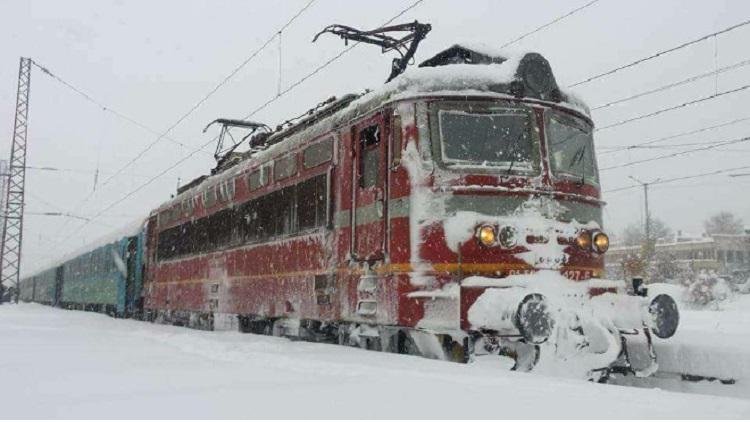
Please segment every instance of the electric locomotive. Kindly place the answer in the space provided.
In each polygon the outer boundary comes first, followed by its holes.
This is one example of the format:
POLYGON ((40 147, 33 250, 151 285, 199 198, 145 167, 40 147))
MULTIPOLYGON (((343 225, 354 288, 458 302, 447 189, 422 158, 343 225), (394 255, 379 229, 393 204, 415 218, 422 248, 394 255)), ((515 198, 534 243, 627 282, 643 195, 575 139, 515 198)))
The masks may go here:
MULTIPOLYGON (((374 91, 330 99, 273 130, 263 123, 217 118, 221 128, 213 173, 193 180, 149 215, 138 244, 136 271, 143 273, 143 291, 127 295, 139 306, 134 315, 158 322, 212 330, 234 330, 329 342, 467 363, 481 356, 510 356, 515 370, 567 370, 598 381, 614 371, 646 376, 657 370, 651 335, 666 339, 674 334, 680 317, 673 298, 603 277, 603 259, 610 242, 603 229, 601 194, 590 113, 585 103, 559 86, 547 60, 538 53, 510 54, 482 46, 456 44, 411 69, 404 71, 430 26, 416 22, 366 32, 335 24, 322 31, 403 53, 393 64, 388 82, 374 91), (384 34, 391 31, 409 31, 398 40, 384 34), (237 142, 232 130, 248 132, 237 142)), ((22 283, 23 297, 35 293, 22 283)))

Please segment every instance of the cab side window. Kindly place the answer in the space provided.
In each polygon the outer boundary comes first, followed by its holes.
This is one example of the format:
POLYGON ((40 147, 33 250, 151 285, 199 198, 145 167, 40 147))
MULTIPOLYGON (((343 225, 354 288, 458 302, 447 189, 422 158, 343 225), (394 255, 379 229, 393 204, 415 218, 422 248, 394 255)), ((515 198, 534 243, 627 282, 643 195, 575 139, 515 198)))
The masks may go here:
POLYGON ((367 188, 377 185, 380 165, 380 151, 379 146, 381 139, 381 132, 378 124, 367 127, 359 131, 360 154, 361 152, 359 179, 359 184, 361 188, 367 188))

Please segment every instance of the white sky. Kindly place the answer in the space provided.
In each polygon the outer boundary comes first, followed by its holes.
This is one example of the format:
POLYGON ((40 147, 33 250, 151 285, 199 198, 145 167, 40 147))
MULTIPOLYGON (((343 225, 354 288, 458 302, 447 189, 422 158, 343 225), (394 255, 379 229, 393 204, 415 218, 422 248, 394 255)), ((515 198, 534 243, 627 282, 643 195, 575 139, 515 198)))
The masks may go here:
MULTIPOLYGON (((1 155, 6 158, 11 136, 19 56, 29 56, 105 104, 161 132, 177 120, 305 4, 308 0, 276 2, 216 1, 0 1, 0 115, 7 122, 0 125, 1 155)), ((204 125, 218 116, 240 118, 275 95, 278 77, 278 49, 275 41, 169 135, 190 147, 185 149, 164 139, 121 175, 102 187, 109 175, 155 139, 154 135, 107 114, 36 70, 33 75, 27 164, 90 171, 86 173, 27 171, 27 212, 63 211, 90 217, 215 135, 200 133, 204 125), (93 169, 101 170, 97 193, 84 203, 93 186, 93 169)), ((602 1, 514 45, 514 49, 538 51, 549 59, 560 85, 567 85, 622 64, 740 22, 750 17, 750 1, 602 1)), ((419 62, 460 39, 500 45, 589 1, 457 1, 427 0, 396 22, 427 21, 434 27, 416 55, 419 62)), ((28 270, 120 227, 169 198, 180 178, 184 182, 207 172, 214 162, 208 148, 82 229, 83 221, 58 217, 26 215, 24 239, 24 264, 28 270)), ((591 107, 750 58, 750 26, 574 89, 591 107)), ((282 34, 282 88, 344 49, 342 41, 330 35, 311 45, 312 36, 328 24, 341 23, 366 29, 377 27, 412 2, 389 0, 366 2, 318 0, 282 34)), ((703 218, 726 208, 750 223, 750 177, 737 178, 720 175, 652 187, 651 212, 676 229, 700 233, 703 218)), ((272 126, 301 113, 327 97, 379 86, 387 76, 392 55, 381 55, 377 47, 361 45, 254 117, 272 126)), ((600 153, 608 147, 631 144, 750 116, 750 90, 597 133, 596 143, 600 153)), ((631 184, 630 174, 645 181, 749 165, 750 145, 744 143, 602 173, 604 190, 631 184)), ((750 65, 712 78, 595 112, 593 118, 600 126, 750 83, 750 65)), ((610 232, 620 232, 625 225, 642 217, 642 193, 636 189, 606 195, 605 224, 610 232)), ((750 121, 717 130, 672 140, 666 144, 729 140, 748 135, 750 121)), ((680 150, 660 149, 600 155, 600 168, 680 150)))

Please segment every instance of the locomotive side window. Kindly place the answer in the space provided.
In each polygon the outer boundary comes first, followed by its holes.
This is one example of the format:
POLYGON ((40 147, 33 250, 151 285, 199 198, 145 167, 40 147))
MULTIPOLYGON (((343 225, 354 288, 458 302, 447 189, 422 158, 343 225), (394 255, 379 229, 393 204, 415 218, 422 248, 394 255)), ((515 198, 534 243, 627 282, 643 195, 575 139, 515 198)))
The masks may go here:
POLYGON ((210 186, 204 193, 204 207, 207 208, 211 207, 215 204, 217 200, 215 186, 210 186))
POLYGON ((592 127, 583 120, 555 111, 548 111, 547 116, 547 141, 553 174, 558 177, 572 178, 583 183, 598 184, 598 174, 595 159, 592 127))
POLYGON ((265 178, 262 177, 262 173, 260 169, 258 169, 249 174, 247 179, 248 189, 251 191, 259 189, 261 187, 265 186, 266 182, 265 178))
POLYGON ((298 185, 297 197, 297 201, 299 205, 297 212, 298 216, 299 230, 302 231, 323 226, 325 225, 326 211, 326 180, 325 175, 321 175, 308 180, 298 185))
POLYGON ((331 160, 333 151, 332 146, 333 142, 332 137, 323 141, 310 146, 305 149, 303 153, 303 163, 305 168, 312 168, 331 160))
POLYGON ((256 243, 315 229, 326 225, 326 208, 328 201, 326 174, 322 174, 295 185, 289 186, 246 202, 241 205, 224 209, 206 217, 161 231, 158 238, 157 255, 159 260, 168 259, 216 250, 244 243, 256 243))
POLYGON ((222 202, 227 202, 234 198, 234 179, 230 177, 230 179, 222 183, 217 187, 218 195, 218 199, 222 202))
POLYGON ((360 162, 359 185, 363 188, 371 187, 377 184, 380 162, 380 152, 378 148, 381 136, 379 125, 375 124, 362 129, 359 134, 360 151, 362 155, 360 162))
POLYGON ((291 154, 284 157, 277 159, 274 164, 274 176, 275 180, 282 180, 295 175, 297 171, 296 154, 291 154))

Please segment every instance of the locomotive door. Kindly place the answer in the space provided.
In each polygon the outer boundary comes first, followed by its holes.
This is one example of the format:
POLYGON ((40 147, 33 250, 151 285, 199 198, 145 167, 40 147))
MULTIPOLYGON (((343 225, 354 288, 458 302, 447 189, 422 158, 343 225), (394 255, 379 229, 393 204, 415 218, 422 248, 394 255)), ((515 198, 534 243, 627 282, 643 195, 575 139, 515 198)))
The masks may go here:
POLYGON ((379 113, 373 117, 353 127, 353 139, 355 150, 355 158, 353 162, 353 198, 352 219, 353 231, 352 248, 355 259, 362 261, 375 261, 382 260, 385 255, 386 211, 386 174, 387 140, 383 115, 379 113))

